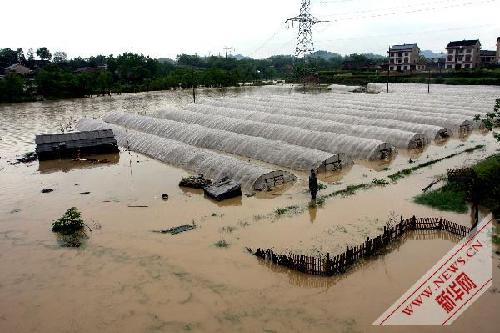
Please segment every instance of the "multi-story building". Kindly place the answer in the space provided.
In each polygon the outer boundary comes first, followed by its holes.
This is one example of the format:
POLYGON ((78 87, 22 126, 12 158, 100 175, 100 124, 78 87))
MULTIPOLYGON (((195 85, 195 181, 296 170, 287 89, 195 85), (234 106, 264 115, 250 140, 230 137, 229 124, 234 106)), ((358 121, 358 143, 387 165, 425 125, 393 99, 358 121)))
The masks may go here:
POLYGON ((484 50, 480 50, 480 61, 482 66, 492 65, 497 63, 497 51, 484 50))
POLYGON ((466 69, 477 68, 480 64, 480 54, 481 44, 479 40, 464 40, 462 41, 455 41, 448 43, 447 48, 446 69, 466 69))
POLYGON ((389 48, 389 69, 395 71, 406 71, 421 70, 423 66, 419 64, 420 56, 420 50, 415 42, 414 44, 409 44, 395 45, 389 48))

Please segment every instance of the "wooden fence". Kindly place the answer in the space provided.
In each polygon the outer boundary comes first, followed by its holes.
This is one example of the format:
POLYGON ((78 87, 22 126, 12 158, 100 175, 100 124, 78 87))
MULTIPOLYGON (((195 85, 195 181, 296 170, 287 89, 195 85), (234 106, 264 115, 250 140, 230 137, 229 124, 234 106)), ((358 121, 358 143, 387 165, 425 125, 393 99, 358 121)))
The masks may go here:
POLYGON ((273 264, 283 266, 293 270, 312 275, 317 275, 330 276, 343 273, 349 268, 362 259, 376 255, 382 250, 386 248, 393 242, 399 240, 407 231, 436 230, 446 231, 461 238, 467 236, 471 229, 467 227, 446 220, 441 218, 417 218, 414 216, 408 219, 401 218, 401 221, 394 226, 384 227, 384 233, 372 239, 368 237, 365 242, 357 246, 347 248, 345 252, 331 257, 329 253, 317 257, 293 254, 291 253, 284 255, 275 253, 270 249, 265 250, 261 249, 254 251, 248 249, 249 252, 261 259, 269 261, 273 264))

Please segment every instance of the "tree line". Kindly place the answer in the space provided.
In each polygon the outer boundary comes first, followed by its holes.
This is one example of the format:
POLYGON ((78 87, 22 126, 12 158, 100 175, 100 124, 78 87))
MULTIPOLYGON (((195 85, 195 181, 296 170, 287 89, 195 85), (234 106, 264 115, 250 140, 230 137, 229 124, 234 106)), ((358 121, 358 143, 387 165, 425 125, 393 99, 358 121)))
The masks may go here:
MULTIPOLYGON (((237 86, 243 83, 260 83, 265 80, 282 79, 289 81, 298 81, 303 72, 298 59, 288 55, 278 55, 263 59, 256 59, 241 57, 228 57, 214 56, 202 57, 197 55, 179 54, 175 60, 167 59, 157 59, 134 53, 126 53, 116 56, 99 55, 88 58, 77 57, 69 60, 65 52, 51 53, 49 49, 43 47, 36 50, 29 49, 26 53, 20 48, 15 50, 8 48, 0 49, 0 76, 0 102, 15 102, 47 99, 74 98, 115 93, 148 91, 185 88, 190 88, 194 86, 217 87, 237 86), (5 69, 15 64, 21 65, 32 71, 22 75, 5 69)), ((319 50, 308 59, 308 68, 314 68, 314 71, 325 71, 340 70, 343 66, 360 67, 374 65, 385 62, 384 56, 355 54, 345 56, 319 50)))

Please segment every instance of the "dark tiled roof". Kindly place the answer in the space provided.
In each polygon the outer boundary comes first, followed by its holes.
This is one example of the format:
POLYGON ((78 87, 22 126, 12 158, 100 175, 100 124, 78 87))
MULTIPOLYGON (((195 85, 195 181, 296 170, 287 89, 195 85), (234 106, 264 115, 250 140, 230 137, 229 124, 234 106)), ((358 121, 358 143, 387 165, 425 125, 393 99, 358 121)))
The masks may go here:
POLYGON ((392 50, 401 50, 414 49, 412 48, 417 47, 417 44, 415 43, 411 44, 408 44, 394 45, 389 49, 392 50))
POLYGON ((492 57, 496 56, 496 51, 485 50, 481 50, 480 52, 480 56, 494 56, 492 57))
POLYGON ((475 46, 480 41, 477 39, 475 40, 471 40, 453 41, 449 43, 448 43, 447 47, 456 47, 471 46, 475 46))
POLYGON ((37 135, 35 141, 37 145, 37 153, 51 151, 57 148, 60 144, 64 144, 67 149, 75 149, 105 144, 116 144, 116 140, 111 129, 103 129, 105 130, 100 130, 81 132, 58 134, 47 134, 37 135))

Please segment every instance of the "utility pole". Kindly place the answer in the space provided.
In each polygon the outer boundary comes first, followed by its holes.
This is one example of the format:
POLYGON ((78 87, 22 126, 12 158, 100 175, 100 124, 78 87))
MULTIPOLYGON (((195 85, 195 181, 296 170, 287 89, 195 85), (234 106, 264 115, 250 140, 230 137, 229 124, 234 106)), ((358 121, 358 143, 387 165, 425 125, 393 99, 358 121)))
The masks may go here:
POLYGON ((196 93, 195 86, 194 73, 194 69, 195 68, 191 67, 192 71, 191 70, 192 87, 192 91, 193 103, 196 103, 196 93))
POLYGON ((225 47, 223 48, 225 51, 225 59, 229 58, 228 57, 228 51, 232 51, 236 50, 232 47, 225 47))
POLYGON ((295 57, 299 59, 303 59, 303 70, 302 79, 305 87, 305 81, 307 72, 306 68, 307 56, 314 52, 314 45, 312 35, 312 30, 313 26, 319 23, 330 22, 328 21, 323 21, 319 20, 313 16, 310 11, 310 0, 301 0, 301 7, 299 15, 288 19, 284 22, 288 24, 291 22, 293 28, 294 21, 299 23, 299 29, 297 37, 297 41, 295 53, 295 57))
POLYGON ((386 92, 389 93, 389 84, 390 68, 390 48, 389 46, 388 57, 387 74, 387 83, 386 92))
POLYGON ((431 70, 429 66, 428 73, 428 94, 430 94, 430 88, 431 74, 431 70))

